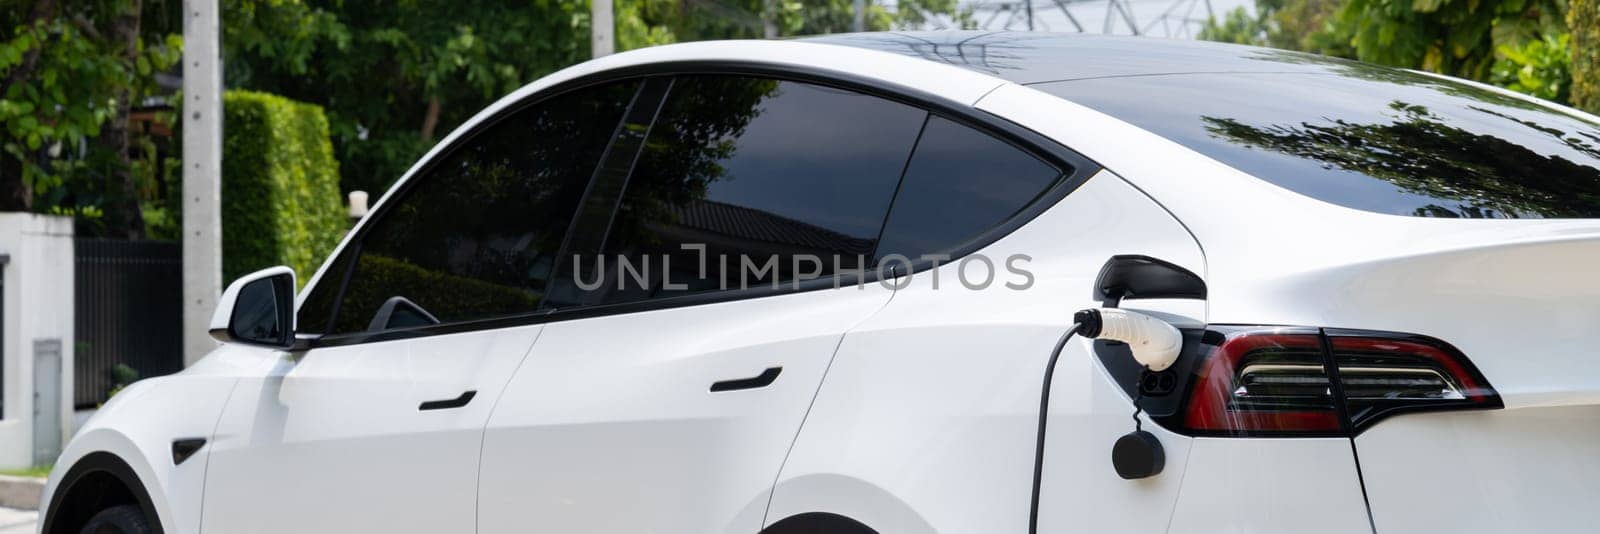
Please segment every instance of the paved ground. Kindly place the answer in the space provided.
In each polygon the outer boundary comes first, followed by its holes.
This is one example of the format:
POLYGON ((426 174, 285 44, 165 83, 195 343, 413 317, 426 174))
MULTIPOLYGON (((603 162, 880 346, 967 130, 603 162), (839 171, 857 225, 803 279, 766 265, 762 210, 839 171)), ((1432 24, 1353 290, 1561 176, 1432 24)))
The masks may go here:
POLYGON ((33 534, 36 529, 35 523, 38 515, 36 511, 7 508, 0 507, 0 534, 33 534))

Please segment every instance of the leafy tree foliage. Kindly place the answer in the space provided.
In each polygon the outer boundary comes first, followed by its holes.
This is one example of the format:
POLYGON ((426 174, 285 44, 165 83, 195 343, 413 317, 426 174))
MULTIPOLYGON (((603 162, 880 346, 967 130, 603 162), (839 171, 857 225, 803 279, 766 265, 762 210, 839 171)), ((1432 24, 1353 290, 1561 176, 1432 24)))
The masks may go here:
MULTIPOLYGON (((325 107, 344 174, 343 190, 383 191, 438 139, 498 97, 545 74, 589 58, 589 4, 582 0, 491 0, 468 2, 429 0, 223 0, 226 79, 230 87, 270 92, 325 107)), ((615 7, 617 46, 622 50, 672 42, 707 39, 779 37, 850 30, 853 20, 853 0, 616 0, 615 7)), ((931 14, 955 14, 956 0, 901 0, 892 15, 879 0, 869 1, 868 28, 878 30, 919 23, 931 14)))
POLYGON ((343 170, 343 189, 381 192, 439 137, 496 98, 541 75, 581 59, 587 52, 586 5, 577 0, 450 2, 403 0, 397 3, 372 0, 305 2, 297 0, 224 0, 225 79, 229 86, 267 92, 324 106, 343 170))
POLYGON ((1546 35, 1541 39, 1529 41, 1521 47, 1503 45, 1498 48, 1500 58, 1495 61, 1490 82, 1509 89, 1560 103, 1568 103, 1572 78, 1569 70, 1571 54, 1570 35, 1563 33, 1546 35))
MULTIPOLYGON (((1576 37, 1569 37, 1563 10, 1569 0, 1257 0, 1254 13, 1238 7, 1220 20, 1210 20, 1202 27, 1202 39, 1298 50, 1436 72, 1493 83, 1520 92, 1563 103, 1567 102, 1572 81, 1570 56, 1595 55, 1600 38, 1586 45, 1580 41, 1600 26, 1600 15, 1592 15, 1588 22, 1571 21, 1576 37)), ((1594 0, 1572 0, 1571 16, 1578 16, 1584 8, 1594 11, 1594 0)))
POLYGON ((1477 80, 1488 79, 1498 46, 1519 48, 1546 35, 1554 35, 1564 32, 1565 0, 1349 0, 1339 14, 1339 22, 1353 29, 1353 44, 1359 59, 1382 64, 1422 69, 1477 80))
POLYGON ((27 210, 74 214, 94 224, 89 227, 117 237, 141 237, 144 233, 141 200, 160 201, 148 193, 151 180, 159 180, 159 169, 139 168, 129 151, 146 141, 129 129, 128 119, 133 103, 153 94, 155 74, 173 67, 181 53, 181 39, 174 30, 177 1, 149 0, 0 0, 0 27, 9 31, 0 41, 0 185, 0 210, 27 210))
POLYGON ((1201 28, 1199 39, 1263 46, 1316 53, 1333 56, 1351 58, 1355 57, 1346 28, 1337 25, 1336 15, 1343 4, 1343 0, 1256 0, 1254 15, 1241 6, 1226 13, 1222 21, 1208 20, 1201 28))
MULTIPOLYGON (((655 12, 667 15, 657 20, 682 41, 713 39, 778 37, 834 33, 852 31, 854 18, 853 0, 802 0, 798 1, 756 0, 691 0, 680 4, 676 10, 655 12)), ((880 1, 868 1, 865 25, 869 31, 918 26, 934 15, 952 15, 960 22, 967 20, 958 10, 955 0, 912 0, 898 2, 896 10, 892 13, 880 1)))
POLYGON ((1197 37, 1202 40, 1251 45, 1264 45, 1268 31, 1264 12, 1258 4, 1256 15, 1243 7, 1238 7, 1225 13, 1221 22, 1214 18, 1205 21, 1197 37))

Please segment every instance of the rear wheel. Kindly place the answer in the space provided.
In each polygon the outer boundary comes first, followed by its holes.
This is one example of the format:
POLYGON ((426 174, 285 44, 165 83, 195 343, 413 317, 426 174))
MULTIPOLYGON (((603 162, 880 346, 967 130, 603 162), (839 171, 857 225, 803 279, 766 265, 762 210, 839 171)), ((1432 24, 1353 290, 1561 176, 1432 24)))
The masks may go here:
POLYGON ((813 512, 792 516, 779 521, 763 530, 761 534, 878 534, 874 530, 852 519, 836 514, 817 512, 813 512))
POLYGON ((123 505, 105 509, 92 516, 79 534, 150 534, 154 532, 139 507, 132 505, 123 505))

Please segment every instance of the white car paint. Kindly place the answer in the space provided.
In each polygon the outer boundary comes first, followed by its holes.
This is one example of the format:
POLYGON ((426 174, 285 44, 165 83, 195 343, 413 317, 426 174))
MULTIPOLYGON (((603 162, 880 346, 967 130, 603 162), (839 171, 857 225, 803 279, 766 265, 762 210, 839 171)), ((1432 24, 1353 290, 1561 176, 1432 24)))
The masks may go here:
MULTIPOLYGON (((959 262, 940 267, 940 288, 935 291, 932 273, 914 275, 889 306, 846 336, 780 478, 768 517, 773 520, 812 510, 835 510, 884 532, 951 533, 1026 532, 1028 518, 1041 380, 1051 349, 1079 309, 1096 306, 1088 291, 1108 256, 1142 251, 1203 273, 1204 260, 1196 243, 1177 222, 1118 176, 1103 171, 1036 220, 980 251, 992 259, 1028 254, 1036 285, 1024 292, 999 286, 980 291, 967 290, 955 281, 959 262)), ((1061 358, 1054 381, 1041 505, 1041 532, 1081 527, 1093 531, 1147 532, 1169 518, 1192 438, 1169 434, 1161 436, 1170 459, 1161 477, 1133 484, 1118 479, 1110 464, 1110 445, 1133 427, 1131 403, 1084 351, 1085 342, 1075 341, 1061 358)))
POLYGON ((47 507, 64 473, 87 455, 101 451, 123 459, 145 485, 164 532, 199 532, 206 461, 210 451, 204 447, 183 465, 173 465, 170 450, 173 437, 206 437, 214 433, 218 418, 240 376, 258 376, 268 370, 257 361, 258 349, 242 345, 225 345, 180 374, 140 381, 125 388, 105 404, 80 428, 57 461, 42 495, 41 507, 47 507))
POLYGON ((1569 531, 1592 523, 1593 475, 1600 472, 1594 422, 1600 415, 1600 367, 1592 356, 1600 290, 1592 274, 1600 228, 1596 221, 1453 221, 1378 215, 1321 202, 1266 183, 1125 122, 1029 88, 965 69, 873 51, 798 41, 678 44, 618 54, 565 69, 512 93, 454 131, 401 180, 493 113, 559 83, 608 70, 662 62, 711 60, 800 66, 923 93, 1005 118, 1088 156, 1107 169, 1031 223, 985 249, 990 258, 1022 251, 1032 256, 1038 285, 1030 291, 933 291, 925 272, 900 291, 846 289, 516 328, 289 353, 227 345, 190 370, 130 387, 90 421, 66 449, 52 480, 89 452, 110 452, 134 467, 168 533, 297 531, 506 532, 527 530, 529 517, 562 531, 748 532, 798 513, 829 510, 887 532, 1025 532, 1040 379, 1050 346, 1088 299, 1089 284, 1109 254, 1142 253, 1173 261, 1203 276, 1213 296, 1200 305, 1156 306, 1200 323, 1294 324, 1404 331, 1437 336, 1459 346, 1493 382, 1508 406, 1504 411, 1403 416, 1384 422, 1355 440, 1363 470, 1355 467, 1348 439, 1191 439, 1143 422, 1167 447, 1167 470, 1155 479, 1123 482, 1110 471, 1108 446, 1132 425, 1130 401, 1075 340, 1061 359, 1051 400, 1040 531, 1181 532, 1369 531, 1359 476, 1364 477, 1376 529, 1388 532, 1569 531), (774 389, 720 397, 703 391, 712 381, 752 375, 776 363, 785 368, 774 389), (452 397, 470 388, 480 395, 464 411, 418 416, 417 402, 452 397), (211 436, 196 458, 174 467, 167 447, 177 436, 211 436), (1515 464, 1491 465, 1508 451, 1519 451, 1515 464), (1289 218, 1316 224, 1271 224, 1289 218))
POLYGON ((1171 534, 1242 532, 1353 533, 1371 530, 1348 440, 1343 438, 1246 439, 1198 438, 1190 448, 1188 467, 1182 479, 1183 488, 1167 530, 1171 534))
POLYGON ((1413 332, 1447 340, 1465 353, 1495 386, 1508 410, 1494 413, 1412 415, 1389 420, 1355 439, 1377 530, 1405 532, 1500 532, 1510 525, 1559 531, 1600 518, 1578 502, 1593 497, 1593 480, 1571 474, 1600 472, 1600 444, 1588 429, 1600 415, 1600 364, 1592 349, 1600 339, 1600 279, 1594 276, 1600 242, 1600 220, 1450 220, 1384 215, 1333 205, 1274 186, 1113 118, 1026 87, 1008 85, 991 92, 977 107, 1000 114, 1091 155, 1111 169, 1138 178, 1135 183, 1180 219, 1206 248, 1209 322, 1225 324, 1291 324, 1413 332), (1517 462, 1487 478, 1481 470, 1485 457, 1517 450, 1517 462), (1505 488, 1518 488, 1521 495, 1555 496, 1507 502, 1505 488), (1310 220, 1318 224, 1263 224, 1285 219, 1310 220), (1510 430, 1524 427, 1543 431, 1531 434, 1510 430), (1447 509, 1455 512, 1449 520, 1438 519, 1447 509), (1238 204, 1219 210, 1218 201, 1238 204))
POLYGON ((858 287, 551 323, 496 408, 484 438, 484 468, 479 489, 479 533, 524 532, 532 525, 564 532, 755 532, 761 528, 769 489, 844 332, 883 308, 893 292, 876 283, 858 287), (782 369, 771 387, 710 393, 714 382, 753 377, 774 366, 782 369))
POLYGON ((532 326, 315 349, 296 354, 260 350, 254 355, 270 370, 257 376, 240 378, 208 448, 207 476, 209 481, 240 481, 206 485, 203 527, 206 531, 236 533, 380 531, 394 533, 472 532, 483 428, 499 395, 544 327, 532 326), (469 390, 477 393, 463 408, 421 412, 422 402, 457 398, 469 390))

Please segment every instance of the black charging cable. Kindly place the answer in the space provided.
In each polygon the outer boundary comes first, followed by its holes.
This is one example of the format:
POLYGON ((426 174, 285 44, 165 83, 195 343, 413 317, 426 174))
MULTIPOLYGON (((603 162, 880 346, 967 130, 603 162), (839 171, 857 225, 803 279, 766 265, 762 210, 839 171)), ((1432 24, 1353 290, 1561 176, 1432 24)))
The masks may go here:
MULTIPOLYGON (((1093 339, 1101 339, 1105 325, 1103 314, 1097 309, 1085 309, 1074 314, 1072 326, 1065 331, 1055 346, 1047 363, 1042 386, 1038 421, 1028 534, 1037 534, 1050 395, 1055 370, 1060 356, 1069 341, 1079 335, 1093 339)), ((1112 446, 1112 461, 1114 469, 1121 478, 1128 480, 1148 478, 1160 474, 1165 462, 1164 451, 1159 439, 1148 431, 1142 430, 1142 411, 1143 387, 1136 383, 1132 401, 1134 408, 1134 431, 1120 437, 1112 446)), ((1120 318, 1114 331, 1120 336, 1126 336, 1130 325, 1120 318)), ((1164 324, 1174 337, 1177 331, 1164 324)))
POLYGON ((1045 451, 1049 401, 1053 376, 1057 362, 1066 345, 1085 326, 1080 322, 1076 322, 1064 332, 1056 344, 1048 361, 1042 388, 1037 431, 1034 472, 1033 473, 1029 525, 1028 534, 1037 534, 1043 461, 1045 451))

